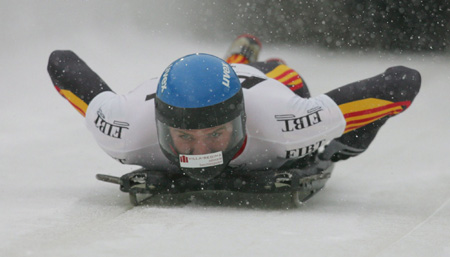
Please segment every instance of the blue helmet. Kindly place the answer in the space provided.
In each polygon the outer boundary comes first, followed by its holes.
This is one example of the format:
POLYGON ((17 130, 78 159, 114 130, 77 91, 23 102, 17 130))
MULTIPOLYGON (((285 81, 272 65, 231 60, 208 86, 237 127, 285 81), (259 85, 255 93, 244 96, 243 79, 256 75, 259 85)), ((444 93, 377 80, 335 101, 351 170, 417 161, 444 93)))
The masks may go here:
POLYGON ((165 155, 173 162, 178 165, 181 171, 193 178, 204 181, 208 180, 220 174, 240 149, 244 143, 246 135, 245 128, 245 114, 243 94, 239 79, 230 65, 218 57, 206 54, 191 54, 176 60, 165 69, 159 81, 155 101, 156 119, 160 146, 165 155))

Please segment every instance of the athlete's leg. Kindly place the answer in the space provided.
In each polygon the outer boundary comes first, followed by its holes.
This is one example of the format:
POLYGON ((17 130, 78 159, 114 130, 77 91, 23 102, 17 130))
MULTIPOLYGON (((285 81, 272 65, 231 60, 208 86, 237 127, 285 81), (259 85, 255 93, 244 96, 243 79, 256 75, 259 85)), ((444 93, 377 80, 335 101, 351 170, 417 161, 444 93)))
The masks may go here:
POLYGON ((332 158, 333 161, 336 161, 358 155, 366 150, 375 137, 381 126, 390 118, 404 111, 409 107, 419 91, 421 82, 421 75, 415 70, 400 66, 387 69, 383 74, 364 80, 359 81, 328 92, 327 95, 337 103, 343 114, 346 121, 346 125, 344 133, 341 137, 333 140, 328 146, 323 156, 326 159, 332 158))
POLYGON ((106 91, 112 91, 109 87, 95 72, 90 69, 84 61, 79 58, 76 54, 71 51, 55 51, 50 54, 48 65, 48 72, 54 85, 58 92, 72 104, 78 112, 79 112, 84 116, 91 100, 100 93, 106 91))
POLYGON ((259 39, 252 35, 248 34, 243 34, 235 39, 229 48, 225 55, 224 59, 229 63, 241 63, 246 64, 256 62, 258 58, 259 53, 262 47, 259 39))
POLYGON ((273 58, 263 62, 257 62, 259 53, 261 48, 261 42, 255 37, 248 34, 244 34, 235 39, 225 55, 225 60, 229 63, 239 63, 248 64, 262 71, 269 77, 276 79, 288 87, 298 95, 304 98, 309 98, 310 94, 305 82, 297 72, 286 65, 284 61, 278 58, 273 58))
POLYGON ((296 94, 303 98, 310 98, 310 93, 306 84, 303 78, 294 70, 288 66, 282 61, 279 59, 271 59, 265 62, 260 62, 250 63, 249 65, 254 67, 260 70, 265 73, 269 77, 275 79, 282 83, 290 89, 296 94))

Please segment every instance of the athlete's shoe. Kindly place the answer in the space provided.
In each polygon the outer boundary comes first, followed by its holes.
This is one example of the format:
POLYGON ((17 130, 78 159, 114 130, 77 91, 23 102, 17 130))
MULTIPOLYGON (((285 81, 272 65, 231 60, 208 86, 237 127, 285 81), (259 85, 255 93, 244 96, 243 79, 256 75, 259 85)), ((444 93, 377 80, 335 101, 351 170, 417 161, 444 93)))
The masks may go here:
POLYGON ((235 39, 228 50, 226 54, 224 59, 229 63, 245 63, 243 64, 249 63, 256 62, 258 58, 259 53, 261 49, 261 44, 259 40, 255 36, 248 34, 243 34, 235 39))

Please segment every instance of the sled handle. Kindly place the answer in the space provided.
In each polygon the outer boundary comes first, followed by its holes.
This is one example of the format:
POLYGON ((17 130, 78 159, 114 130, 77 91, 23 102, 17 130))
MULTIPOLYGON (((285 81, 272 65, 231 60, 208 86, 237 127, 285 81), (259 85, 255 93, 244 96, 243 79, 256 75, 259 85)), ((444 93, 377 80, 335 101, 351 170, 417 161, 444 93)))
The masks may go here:
POLYGON ((118 177, 102 174, 97 174, 96 177, 96 179, 102 181, 110 183, 117 184, 121 185, 122 183, 121 179, 118 177))

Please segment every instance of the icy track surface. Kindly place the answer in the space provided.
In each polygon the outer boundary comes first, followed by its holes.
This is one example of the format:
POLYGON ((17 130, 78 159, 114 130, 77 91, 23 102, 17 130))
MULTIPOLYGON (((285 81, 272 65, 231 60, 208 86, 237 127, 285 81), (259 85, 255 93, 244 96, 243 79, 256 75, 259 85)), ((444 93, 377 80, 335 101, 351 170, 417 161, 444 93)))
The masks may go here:
POLYGON ((164 204, 136 207, 130 205, 126 194, 121 193, 117 186, 96 181, 95 173, 104 173, 118 176, 137 168, 118 164, 101 151, 83 125, 83 118, 54 90, 46 71, 47 60, 51 51, 57 49, 73 49, 118 93, 125 93, 146 79, 160 74, 169 63, 182 55, 194 52, 206 52, 222 56, 232 40, 216 42, 187 38, 182 35, 158 33, 146 35, 129 28, 116 31, 79 31, 74 35, 43 34, 40 30, 31 35, 13 33, 3 42, 0 63, 1 116, 0 137, 1 168, 0 191, 0 256, 409 256, 450 256, 450 160, 448 153, 450 142, 450 108, 449 101, 450 63, 448 55, 331 53, 320 50, 282 45, 265 45, 260 58, 280 57, 302 74, 314 96, 339 86, 380 73, 390 66, 403 65, 418 69, 422 75, 422 90, 408 111, 387 122, 368 151, 359 157, 337 165, 324 190, 299 209, 276 208, 270 204, 258 205, 248 201, 232 201, 225 206, 208 202, 169 206, 164 204))

